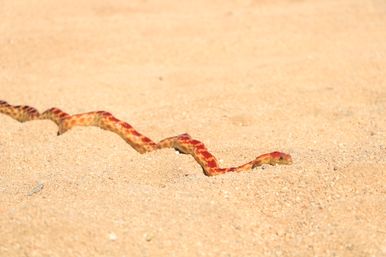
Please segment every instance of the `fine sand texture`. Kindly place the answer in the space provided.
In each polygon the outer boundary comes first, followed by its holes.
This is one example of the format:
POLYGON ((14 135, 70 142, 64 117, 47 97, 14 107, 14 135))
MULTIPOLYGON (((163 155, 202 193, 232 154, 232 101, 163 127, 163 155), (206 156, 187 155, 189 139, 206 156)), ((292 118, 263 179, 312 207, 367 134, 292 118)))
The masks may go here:
POLYGON ((386 2, 382 0, 303 0, 195 1, 157 0, 126 1, 82 0, 72 1, 34 0, 19 1, 5 0, 0 5, 0 99, 13 104, 31 105, 42 111, 55 106, 71 114, 100 110, 109 111, 155 141, 186 132, 204 142, 224 167, 242 164, 263 153, 278 150, 292 154, 294 164, 287 166, 261 166, 249 172, 208 177, 190 155, 179 154, 172 148, 140 155, 117 135, 94 127, 77 127, 60 136, 56 136, 57 126, 49 121, 18 122, 0 113, 0 256, 211 256, 215 257, 266 256, 386 256, 386 2))

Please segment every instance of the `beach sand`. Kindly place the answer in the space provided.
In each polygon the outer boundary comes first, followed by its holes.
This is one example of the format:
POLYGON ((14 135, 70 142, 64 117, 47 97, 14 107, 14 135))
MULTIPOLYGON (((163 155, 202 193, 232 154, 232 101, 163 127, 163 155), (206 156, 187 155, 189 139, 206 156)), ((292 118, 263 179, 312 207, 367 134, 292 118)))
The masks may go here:
POLYGON ((0 9, 0 98, 12 104, 28 104, 42 111, 54 106, 72 114, 98 110, 109 111, 155 141, 186 132, 204 142, 224 167, 235 166, 251 160, 260 154, 277 150, 290 153, 295 161, 291 166, 262 166, 250 172, 207 177, 191 156, 178 154, 171 148, 142 155, 136 152, 117 135, 94 127, 77 127, 63 135, 56 136, 57 126, 49 121, 19 122, 0 114, 0 256, 344 256, 386 256, 386 3, 381 0, 302 1, 298 0, 252 1, 178 1, 174 0, 122 1, 83 0, 73 1, 30 0, 26 1, 2 1, 0 9))

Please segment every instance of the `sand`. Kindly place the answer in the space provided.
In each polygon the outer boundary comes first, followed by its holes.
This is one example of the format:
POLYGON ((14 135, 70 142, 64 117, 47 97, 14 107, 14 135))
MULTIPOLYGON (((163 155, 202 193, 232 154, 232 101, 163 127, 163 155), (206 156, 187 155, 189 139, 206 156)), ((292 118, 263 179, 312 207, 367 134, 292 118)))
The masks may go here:
POLYGON ((0 98, 12 104, 28 104, 42 110, 55 106, 73 114, 95 110, 105 110, 128 122, 144 134, 156 140, 186 132, 203 141, 224 167, 241 164, 262 153, 278 150, 291 153, 295 162, 290 166, 265 166, 246 173, 206 177, 192 157, 167 149, 143 155, 137 153, 118 136, 94 127, 78 127, 61 136, 56 136, 57 127, 51 121, 36 121, 23 124, 0 114, 0 256, 339 256, 386 256, 386 3, 381 0, 362 0, 188 1, 115 1, 111 3, 100 0, 54 1, 46 0, 10 1, 0 3, 0 98))

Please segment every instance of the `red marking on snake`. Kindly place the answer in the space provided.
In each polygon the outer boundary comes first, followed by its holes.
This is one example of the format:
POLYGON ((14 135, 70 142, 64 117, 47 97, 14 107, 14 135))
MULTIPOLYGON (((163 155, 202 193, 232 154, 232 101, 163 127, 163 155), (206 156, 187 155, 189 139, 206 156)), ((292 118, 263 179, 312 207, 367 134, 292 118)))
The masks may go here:
POLYGON ((195 140, 191 140, 190 143, 194 145, 202 144, 203 143, 199 141, 194 139, 195 140))
POLYGON ((131 132, 132 135, 137 136, 142 136, 139 132, 132 128, 130 132, 131 132))
POLYGON ((201 145, 196 145, 195 148, 197 151, 206 151, 206 148, 204 144, 199 144, 201 145))
POLYGON ((215 160, 209 160, 211 161, 207 161, 207 166, 210 168, 214 168, 218 165, 217 164, 215 160))
POLYGON ((125 128, 130 129, 132 128, 132 126, 125 122, 124 121, 121 125, 125 128))
POLYGON ((200 154, 206 159, 207 159, 211 157, 212 157, 214 156, 207 151, 201 151, 200 154))
POLYGON ((113 116, 109 116, 109 120, 112 122, 119 122, 119 120, 113 116))
POLYGON ((275 165, 278 164, 292 164, 292 159, 290 155, 282 152, 273 152, 260 155, 253 160, 245 164, 236 167, 224 168, 220 168, 214 156, 210 153, 202 142, 192 138, 189 134, 185 133, 178 136, 165 138, 158 143, 156 143, 136 130, 129 124, 114 117, 111 113, 104 111, 100 111, 84 113, 73 115, 68 114, 57 108, 50 108, 41 114, 34 108, 29 106, 11 105, 4 101, 0 100, 0 112, 22 122, 39 119, 42 120, 46 119, 51 120, 57 124, 61 131, 58 135, 62 134, 76 126, 95 126, 109 130, 119 135, 137 151, 143 153, 154 151, 163 148, 174 148, 177 150, 182 149, 183 153, 192 155, 201 166, 205 174, 209 176, 217 175, 229 172, 237 172, 248 171, 258 166, 265 164, 275 165), (142 143, 138 142, 138 137, 140 137, 142 143))
MULTIPOLYGON (((143 137, 142 140, 143 142, 148 143, 152 142, 152 140, 151 139, 147 137, 143 137)), ((139 133, 138 132, 138 134, 139 134, 139 133)))

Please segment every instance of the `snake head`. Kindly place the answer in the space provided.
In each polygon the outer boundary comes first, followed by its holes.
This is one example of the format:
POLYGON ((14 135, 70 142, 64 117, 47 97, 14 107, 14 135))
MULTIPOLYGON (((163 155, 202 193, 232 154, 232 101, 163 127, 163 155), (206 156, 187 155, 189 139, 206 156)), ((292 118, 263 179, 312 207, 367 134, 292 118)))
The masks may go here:
POLYGON ((270 156, 270 160, 269 164, 273 165, 278 164, 282 164, 287 165, 292 164, 292 159, 291 155, 281 152, 276 151, 269 154, 270 156))
POLYGON ((286 165, 292 164, 292 157, 288 154, 276 151, 275 152, 267 153, 259 156, 253 161, 252 168, 263 165, 264 164, 277 165, 275 164, 286 165))

